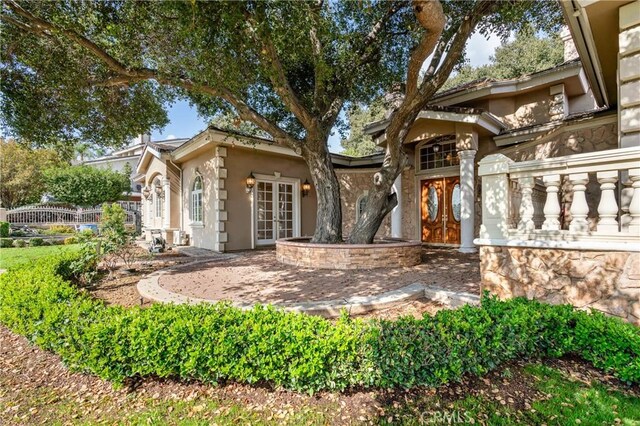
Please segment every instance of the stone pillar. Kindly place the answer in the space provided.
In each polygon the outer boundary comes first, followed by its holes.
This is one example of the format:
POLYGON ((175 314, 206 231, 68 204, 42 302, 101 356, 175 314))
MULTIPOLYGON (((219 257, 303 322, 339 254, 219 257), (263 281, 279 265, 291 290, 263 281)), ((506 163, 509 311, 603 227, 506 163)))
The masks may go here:
POLYGON ((465 253, 472 253, 477 250, 473 242, 474 238, 475 222, 474 224, 475 214, 475 177, 474 175, 476 150, 459 151, 460 163, 460 178, 461 200, 461 246, 459 251, 465 253))
POLYGON ((164 200, 164 211, 162 227, 165 229, 171 228, 171 214, 170 216, 171 208, 171 196, 170 179, 166 178, 162 180, 164 200))
POLYGON ((403 234, 402 229, 402 171, 398 176, 394 182, 393 187, 396 194, 398 203, 396 207, 392 210, 391 215, 391 233, 393 238, 402 238, 403 234))
POLYGON ((632 182, 633 193, 631 201, 629 205, 629 214, 631 218, 629 225, 629 233, 635 236, 640 236, 640 169, 630 169, 629 172, 629 177, 632 182))
POLYGON ((619 8, 619 38, 618 42, 619 50, 618 55, 619 61, 618 65, 619 75, 619 98, 618 103, 620 126, 620 148, 640 146, 640 25, 640 1, 634 1, 619 8))
POLYGON ((484 157, 479 164, 479 175, 482 180, 482 224, 480 230, 480 238, 490 240, 508 240, 510 195, 509 190, 509 165, 514 161, 502 154, 495 154, 484 157))
POLYGON ((0 208, 0 221, 6 222, 7 216, 7 210, 4 208, 0 208))
POLYGON ((227 169, 225 166, 225 159, 227 156, 227 151, 226 147, 216 146, 213 164, 214 178, 212 182, 212 205, 214 216, 214 251, 224 252, 228 241, 228 234, 226 231, 226 222, 228 219, 226 208, 227 192, 225 184, 227 176, 227 169))

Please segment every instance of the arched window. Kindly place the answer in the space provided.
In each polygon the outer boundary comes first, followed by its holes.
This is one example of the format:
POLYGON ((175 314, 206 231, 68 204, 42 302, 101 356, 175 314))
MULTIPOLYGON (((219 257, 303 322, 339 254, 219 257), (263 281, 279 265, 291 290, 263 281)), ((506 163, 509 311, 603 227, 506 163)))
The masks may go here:
POLYGON ((419 160, 420 170, 427 170, 445 167, 458 166, 459 164, 459 159, 456 147, 455 136, 445 136, 439 137, 428 142, 419 149, 419 160))
POLYGON ((368 198, 368 194, 366 191, 365 193, 359 196, 356 202, 356 221, 359 220, 359 219, 361 215, 364 211, 368 198))
POLYGON ((191 221, 198 223, 202 223, 203 219, 203 208, 202 199, 203 185, 201 176, 197 176, 194 181, 191 193, 191 221))
POLYGON ((163 214, 163 196, 159 194, 157 188, 163 188, 159 179, 155 179, 153 185, 153 192, 155 211, 155 217, 160 218, 163 214))

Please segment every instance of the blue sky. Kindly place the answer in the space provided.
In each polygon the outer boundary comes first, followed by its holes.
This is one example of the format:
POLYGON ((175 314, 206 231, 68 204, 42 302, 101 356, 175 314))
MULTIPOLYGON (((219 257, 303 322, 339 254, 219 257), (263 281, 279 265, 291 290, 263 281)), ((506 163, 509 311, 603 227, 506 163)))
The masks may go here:
MULTIPOLYGON (((170 123, 160 132, 157 131, 152 133, 152 140, 157 140, 177 138, 188 138, 193 136, 202 130, 206 127, 206 123, 186 101, 180 101, 172 105, 168 112, 170 123)), ((476 32, 470 39, 467 46, 467 52, 471 65, 476 66, 482 65, 489 62, 489 58, 500 44, 499 37, 492 35, 488 40, 476 32)), ((330 150, 333 152, 341 152, 340 140, 340 136, 336 133, 329 138, 330 150)))

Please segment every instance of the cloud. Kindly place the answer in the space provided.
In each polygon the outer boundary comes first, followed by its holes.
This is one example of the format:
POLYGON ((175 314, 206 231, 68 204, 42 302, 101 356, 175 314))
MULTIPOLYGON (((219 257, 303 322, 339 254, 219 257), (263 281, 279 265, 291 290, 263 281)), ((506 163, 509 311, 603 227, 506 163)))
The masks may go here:
POLYGON ((488 40, 481 33, 475 32, 470 38, 467 43, 466 53, 471 65, 475 67, 487 64, 489 63, 489 57, 494 54, 496 48, 501 45, 501 40, 496 34, 491 34, 488 40))
POLYGON ((177 139, 177 138, 174 134, 170 134, 165 138, 168 139, 177 139))

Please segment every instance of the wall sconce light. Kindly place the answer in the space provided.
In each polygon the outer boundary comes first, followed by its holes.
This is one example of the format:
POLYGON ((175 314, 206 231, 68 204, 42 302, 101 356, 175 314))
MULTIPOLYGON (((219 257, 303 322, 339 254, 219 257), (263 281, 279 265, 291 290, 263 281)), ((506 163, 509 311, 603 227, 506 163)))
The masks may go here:
POLYGON ((311 185, 306 178, 304 182, 302 185, 302 196, 304 197, 308 195, 311 189, 311 185))
POLYGON ((435 153, 439 152, 440 146, 439 144, 434 144, 432 147, 433 152, 435 153))
POLYGON ((246 192, 249 193, 250 193, 256 182, 255 175, 254 177, 252 171, 246 179, 246 192))
POLYGON ((142 188, 142 193, 145 199, 150 199, 151 195, 151 188, 148 186, 144 186, 143 190, 142 188))

